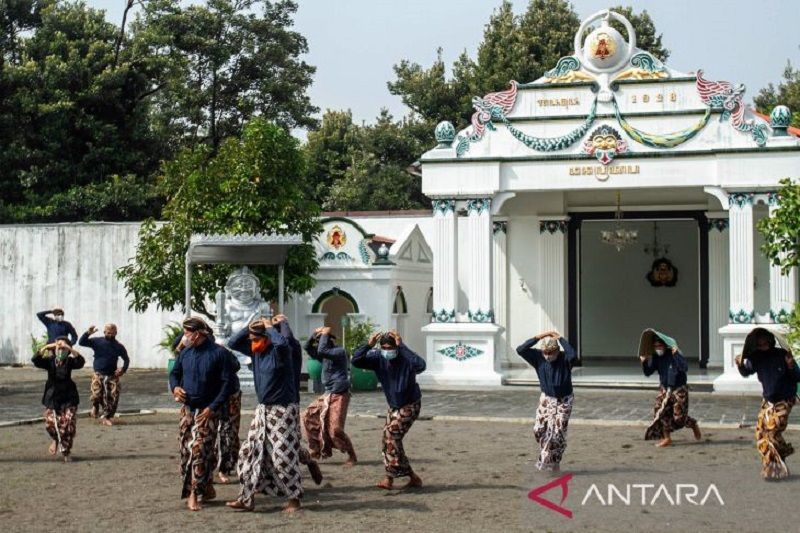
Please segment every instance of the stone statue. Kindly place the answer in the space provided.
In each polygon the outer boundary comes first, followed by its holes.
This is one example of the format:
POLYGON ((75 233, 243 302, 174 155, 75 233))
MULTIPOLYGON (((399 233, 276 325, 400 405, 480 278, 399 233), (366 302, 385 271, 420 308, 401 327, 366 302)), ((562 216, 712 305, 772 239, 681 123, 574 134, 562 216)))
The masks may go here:
POLYGON ((271 317, 271 310, 268 303, 261 297, 259 280, 248 267, 243 266, 230 274, 224 289, 217 297, 217 307, 218 311, 217 322, 220 337, 227 338, 244 328, 253 320, 264 316, 271 317))

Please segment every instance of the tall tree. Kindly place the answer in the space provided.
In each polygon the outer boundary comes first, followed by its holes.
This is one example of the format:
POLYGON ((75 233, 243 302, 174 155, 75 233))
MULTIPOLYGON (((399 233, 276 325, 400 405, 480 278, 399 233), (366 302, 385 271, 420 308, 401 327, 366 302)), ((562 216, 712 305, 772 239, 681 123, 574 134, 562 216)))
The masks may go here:
MULTIPOLYGON (((88 8, 83 2, 41 2, 17 12, 21 20, 11 23, 12 27, 21 28, 35 20, 35 27, 26 35, 17 37, 16 47, 23 60, 7 61, 0 73, 0 128, 4 148, 0 152, 0 217, 4 220, 73 220, 74 213, 56 212, 50 200, 57 195, 66 194, 92 183, 100 182, 114 174, 146 176, 157 167, 161 143, 154 138, 150 129, 146 96, 152 87, 145 60, 125 55, 115 64, 114 46, 118 33, 117 27, 104 19, 104 12, 88 8)), ((6 56, 13 60, 16 52, 6 56)))
MULTIPOLYGON (((303 181, 304 159, 298 142, 284 128, 256 117, 244 127, 240 138, 225 139, 214 154, 211 146, 202 143, 184 150, 173 160, 164 164, 159 184, 168 200, 163 212, 164 225, 150 219, 143 224, 135 257, 117 272, 126 287, 133 309, 143 312, 150 304, 162 309, 172 309, 183 305, 184 259, 191 235, 195 233, 218 234, 276 233, 281 234, 300 233, 308 244, 321 229, 318 219, 319 207, 308 197, 303 181)), ((287 292, 303 293, 312 287, 317 264, 313 246, 306 244, 290 250, 286 266, 287 292)), ((206 265, 195 269, 192 286, 192 307, 206 313, 205 304, 225 283, 230 267, 206 265)), ((253 270, 261 281, 263 297, 271 299, 277 298, 277 276, 273 268, 261 267, 253 270)))
POLYGON ((331 185, 344 177, 352 161, 352 154, 358 142, 359 133, 358 128, 353 122, 351 111, 340 111, 328 110, 323 115, 320 127, 309 132, 304 150, 306 154, 308 183, 310 187, 309 193, 320 203, 325 202, 329 195, 331 185))
POLYGON ((795 127, 800 127, 800 69, 795 69, 788 61, 783 74, 783 79, 776 87, 771 83, 761 90, 754 100, 758 110, 768 115, 776 105, 785 105, 789 107, 792 112, 792 121, 791 125, 795 127))
MULTIPOLYGON (((555 65, 559 58, 573 53, 573 38, 580 25, 580 20, 570 3, 565 0, 530 0, 526 10, 521 16, 514 15, 510 1, 504 0, 493 13, 485 28, 483 39, 479 46, 476 60, 472 60, 464 52, 453 65, 453 76, 448 80, 441 54, 431 67, 427 68, 404 59, 394 67, 395 79, 387 84, 391 93, 399 96, 408 107, 431 125, 445 119, 456 122, 457 127, 466 126, 473 111, 471 97, 506 88, 509 80, 528 82, 538 78, 555 65)), ((654 23, 646 10, 638 14, 628 7, 613 8, 627 17, 637 33, 638 47, 648 50, 661 60, 669 57, 669 51, 663 47, 661 34, 657 34, 654 23)))
POLYGON ((208 0, 202 5, 183 5, 172 0, 149 0, 132 26, 139 40, 149 48, 149 54, 168 58, 170 68, 163 81, 163 89, 157 95, 157 125, 184 146, 203 141, 216 150, 224 138, 239 134, 243 126, 251 117, 260 116, 289 128, 314 126, 316 122, 311 116, 318 110, 311 103, 306 92, 311 83, 315 69, 300 58, 308 49, 306 38, 291 29, 297 4, 290 0, 208 0))

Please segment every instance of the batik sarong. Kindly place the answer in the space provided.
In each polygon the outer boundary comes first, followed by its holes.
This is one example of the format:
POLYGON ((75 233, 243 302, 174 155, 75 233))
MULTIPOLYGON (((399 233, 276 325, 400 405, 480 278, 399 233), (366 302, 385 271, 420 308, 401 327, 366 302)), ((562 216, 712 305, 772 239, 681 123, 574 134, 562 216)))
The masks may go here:
POLYGON ((661 387, 654 403, 654 420, 645 431, 645 440, 659 440, 664 438, 666 434, 685 427, 694 429, 697 425, 696 420, 688 415, 689 409, 689 394, 688 387, 684 386, 675 389, 665 389, 661 387))
POLYGON ((325 458, 331 457, 334 448, 351 456, 355 455, 351 440, 344 430, 350 398, 350 392, 342 394, 326 394, 316 399, 302 414, 302 421, 311 454, 325 458))
POLYGON ((789 476, 789 472, 784 460, 794 452, 793 446, 785 441, 782 434, 786 429, 789 415, 796 400, 792 399, 773 403, 763 400, 758 416, 755 435, 757 443, 757 448, 762 458, 762 477, 767 480, 783 479, 789 476))
POLYGON ((534 438, 541 448, 539 458, 535 467, 540 470, 550 470, 560 465, 567 443, 567 432, 574 401, 574 394, 559 399, 542 393, 537 408, 534 426, 534 438))
POLYGON ((418 417, 421 409, 421 402, 417 401, 397 409, 389 409, 383 431, 383 447, 382 451, 384 464, 387 476, 393 478, 409 476, 412 472, 411 466, 404 450, 403 441, 404 437, 418 417))
POLYGON ((116 412, 121 391, 118 377, 114 375, 105 375, 98 373, 93 373, 90 390, 91 414, 92 417, 113 418, 116 412))
POLYGON ((186 498, 192 493, 201 498, 205 498, 207 489, 212 483, 216 457, 215 450, 217 439, 219 412, 213 412, 201 423, 196 418, 200 410, 193 411, 184 405, 181 410, 181 416, 179 430, 179 439, 181 459, 182 491, 182 498, 186 498))
POLYGON ((299 408, 297 404, 291 404, 287 406, 259 404, 256 409, 249 430, 247 438, 242 445, 237 466, 240 483, 239 501, 248 506, 253 506, 255 493, 261 492, 273 496, 280 496, 288 498, 301 498, 303 494, 299 465, 300 445, 299 408))
POLYGON ((76 420, 77 406, 67 406, 60 409, 45 409, 44 413, 45 427, 47 432, 56 444, 57 448, 65 457, 70 454, 76 432, 76 420))
POLYGON ((222 410, 219 422, 218 439, 216 450, 219 459, 214 463, 218 465, 219 472, 227 476, 235 473, 238 460, 239 449, 241 444, 239 434, 241 415, 241 390, 228 398, 226 403, 222 410))

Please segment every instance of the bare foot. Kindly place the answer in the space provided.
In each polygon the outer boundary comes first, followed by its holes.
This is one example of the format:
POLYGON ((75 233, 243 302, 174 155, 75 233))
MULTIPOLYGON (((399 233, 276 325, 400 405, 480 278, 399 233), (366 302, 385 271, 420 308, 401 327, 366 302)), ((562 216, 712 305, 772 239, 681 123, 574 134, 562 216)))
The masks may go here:
POLYGON ((358 461, 355 455, 351 455, 346 461, 344 464, 345 467, 352 467, 356 465, 358 461))
POLYGON ((319 466, 316 461, 312 460, 307 465, 312 478, 316 485, 320 485, 323 479, 323 475, 319 466))
POLYGON ((113 424, 112 420, 108 418, 104 417, 103 416, 100 420, 100 423, 103 425, 108 426, 112 426, 113 424))
POLYGON ((239 500, 232 501, 226 502, 226 506, 236 511, 240 511, 251 512, 254 510, 254 503, 249 506, 239 500))
POLYGON ((89 414, 90 418, 97 418, 97 413, 94 408, 92 408, 89 414))
POLYGON ((409 481, 404 485, 403 489, 419 488, 423 486, 422 479, 418 476, 412 472, 409 477, 409 481))
POLYGON ((559 475, 560 473, 560 465, 554 465, 550 470, 550 475, 554 477, 559 475))
POLYGON ((701 440, 702 436, 701 432, 698 425, 696 425, 692 428, 695 440, 701 440))
POLYGON ((63 459, 66 464, 67 463, 72 462, 72 460, 71 455, 67 454, 63 456, 63 459))
POLYGON ((391 490, 393 487, 393 479, 387 476, 375 485, 379 488, 381 488, 387 490, 391 490))
POLYGON ((50 455, 55 455, 57 451, 57 444, 58 443, 54 442, 49 446, 48 451, 50 455))
POLYGON ((291 514, 296 512, 300 510, 301 508, 300 500, 296 498, 291 498, 283 508, 283 513, 287 514, 291 514))
POLYGON ((320 460, 321 458, 321 454, 318 452, 313 452, 309 453, 309 455, 312 460, 320 460))
POLYGON ((665 437, 660 441, 655 444, 656 447, 663 448, 671 445, 672 441, 670 437, 665 437))
POLYGON ((188 496, 187 507, 190 511, 200 511, 202 508, 202 506, 194 492, 193 492, 188 496))
POLYGON ((219 482, 222 484, 229 484, 230 482, 230 477, 219 471, 218 476, 219 482))

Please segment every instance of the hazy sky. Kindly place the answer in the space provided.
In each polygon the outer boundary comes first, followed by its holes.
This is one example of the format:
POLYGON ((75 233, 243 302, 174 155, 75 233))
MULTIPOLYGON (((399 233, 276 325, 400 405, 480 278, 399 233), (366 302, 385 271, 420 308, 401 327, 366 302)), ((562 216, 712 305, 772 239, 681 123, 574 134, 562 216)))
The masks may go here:
MULTIPOLYGON (((427 67, 435 59, 437 47, 442 47, 445 61, 449 65, 465 48, 473 58, 491 12, 502 0, 300 0, 294 27, 308 39, 310 50, 306 60, 318 68, 310 93, 313 103, 322 109, 351 109, 356 120, 372 121, 381 107, 387 107, 397 118, 407 111, 399 99, 388 92, 386 82, 393 79, 393 65, 406 57, 427 67)), ((671 54, 667 64, 678 70, 691 72, 701 67, 710 79, 745 83, 748 101, 768 82, 779 82, 787 60, 800 67, 800 34, 797 30, 800 0, 599 0, 572 0, 581 18, 614 4, 632 5, 637 11, 647 9, 671 54)), ((89 5, 107 10, 108 17, 119 24, 125 0, 86 0, 89 5)), ((515 12, 524 12, 528 0, 514 0, 515 12)))

